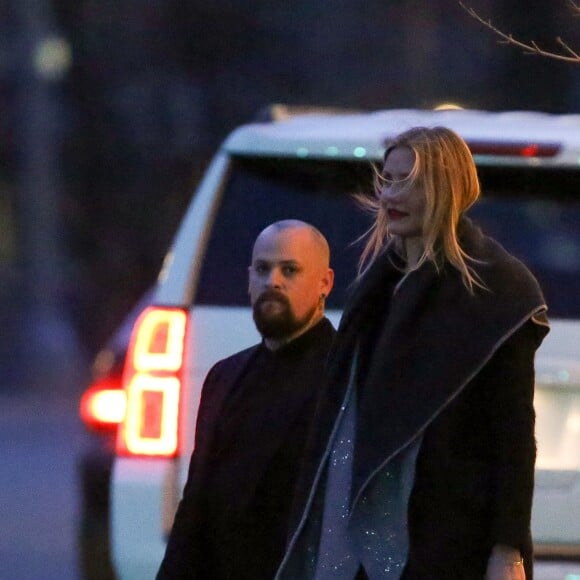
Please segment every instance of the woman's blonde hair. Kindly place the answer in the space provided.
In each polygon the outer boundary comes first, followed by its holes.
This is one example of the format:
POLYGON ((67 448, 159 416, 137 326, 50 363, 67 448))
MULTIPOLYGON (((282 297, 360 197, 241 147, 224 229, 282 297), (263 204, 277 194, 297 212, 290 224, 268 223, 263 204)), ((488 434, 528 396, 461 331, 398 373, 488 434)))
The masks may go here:
MULTIPOLYGON (((393 149, 404 146, 415 152, 415 163, 409 178, 408 186, 419 185, 425 193, 426 203, 422 231, 424 250, 415 268, 419 267, 426 261, 432 261, 438 269, 447 261, 460 271, 465 286, 472 292, 474 286, 483 286, 477 276, 467 264, 470 259, 461 247, 457 235, 457 227, 460 217, 480 196, 480 186, 473 157, 465 141, 450 129, 443 127, 426 128, 417 126, 402 133, 389 142, 384 156, 385 160, 393 149)), ((359 276, 368 268, 392 237, 389 233, 386 213, 380 202, 380 196, 383 180, 380 172, 375 171, 374 196, 356 196, 360 203, 375 216, 375 222, 366 234, 368 238, 359 262, 359 276)))

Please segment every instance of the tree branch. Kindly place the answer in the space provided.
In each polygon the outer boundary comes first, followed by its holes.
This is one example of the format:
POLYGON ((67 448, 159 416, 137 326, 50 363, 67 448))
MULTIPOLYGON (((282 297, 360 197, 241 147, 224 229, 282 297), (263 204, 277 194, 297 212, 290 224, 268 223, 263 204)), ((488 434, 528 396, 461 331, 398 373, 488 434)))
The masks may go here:
MULTIPOLYGON (((479 15, 473 8, 467 6, 460 0, 458 0, 458 4, 473 18, 490 30, 501 39, 500 42, 518 47, 523 50, 524 54, 538 55, 556 60, 580 64, 580 54, 574 50, 563 40, 559 36, 556 40, 557 44, 562 48, 562 52, 554 52, 543 49, 533 40, 526 42, 522 41, 510 34, 504 32, 492 24, 491 20, 486 20, 479 15)), ((580 16, 580 5, 574 0, 568 0, 575 12, 580 16)))

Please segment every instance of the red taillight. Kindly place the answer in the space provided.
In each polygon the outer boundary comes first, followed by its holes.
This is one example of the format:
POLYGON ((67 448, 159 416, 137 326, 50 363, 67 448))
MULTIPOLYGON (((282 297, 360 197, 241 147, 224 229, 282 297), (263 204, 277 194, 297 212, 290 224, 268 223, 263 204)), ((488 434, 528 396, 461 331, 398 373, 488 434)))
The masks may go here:
POLYGON ((182 370, 187 324, 187 312, 181 309, 170 308, 149 307, 141 315, 134 326, 123 378, 123 384, 127 400, 125 419, 119 431, 117 442, 117 452, 126 455, 142 455, 167 457, 174 456, 178 449, 178 430, 179 400, 182 381, 182 370))
POLYGON ((80 416, 87 428, 97 432, 109 431, 113 432, 123 420, 125 415, 125 392, 121 389, 120 379, 107 378, 95 382, 83 393, 80 404, 80 416))
POLYGON ((505 156, 522 157, 539 157, 543 158, 556 156, 561 148, 559 144, 553 143, 508 142, 478 141, 469 141, 468 145, 473 155, 505 156))

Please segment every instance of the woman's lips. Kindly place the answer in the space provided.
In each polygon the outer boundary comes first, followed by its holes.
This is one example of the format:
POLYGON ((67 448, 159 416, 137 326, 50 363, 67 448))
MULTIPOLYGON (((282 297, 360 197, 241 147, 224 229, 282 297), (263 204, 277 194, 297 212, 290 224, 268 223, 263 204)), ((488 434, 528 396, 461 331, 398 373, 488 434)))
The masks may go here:
POLYGON ((395 220, 400 219, 409 215, 408 213, 399 211, 400 210, 392 209, 392 208, 387 210, 387 214, 390 219, 395 220))

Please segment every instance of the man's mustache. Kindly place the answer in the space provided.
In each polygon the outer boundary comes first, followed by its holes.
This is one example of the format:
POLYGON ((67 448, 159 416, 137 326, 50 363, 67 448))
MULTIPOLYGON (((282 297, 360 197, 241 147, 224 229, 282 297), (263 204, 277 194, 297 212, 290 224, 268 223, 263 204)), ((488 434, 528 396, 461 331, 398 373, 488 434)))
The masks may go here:
POLYGON ((256 301, 255 306, 258 307, 262 305, 266 301, 276 301, 281 303, 289 307, 289 301, 286 295, 278 291, 274 290, 267 290, 261 294, 256 301))

